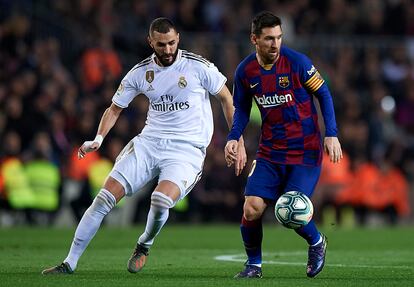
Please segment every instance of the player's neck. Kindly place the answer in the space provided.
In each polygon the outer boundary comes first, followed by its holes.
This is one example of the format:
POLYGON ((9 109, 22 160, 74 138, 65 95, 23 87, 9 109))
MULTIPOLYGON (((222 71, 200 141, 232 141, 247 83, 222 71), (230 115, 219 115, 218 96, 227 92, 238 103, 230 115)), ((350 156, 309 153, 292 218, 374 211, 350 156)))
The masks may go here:
POLYGON ((274 59, 276 60, 270 61, 264 61, 263 57, 260 56, 259 53, 256 52, 256 58, 260 66, 261 66, 266 70, 270 70, 277 61, 278 60, 280 55, 279 55, 274 59))
POLYGON ((154 59, 156 64, 159 66, 163 67, 163 65, 159 60, 157 56, 155 56, 154 59))

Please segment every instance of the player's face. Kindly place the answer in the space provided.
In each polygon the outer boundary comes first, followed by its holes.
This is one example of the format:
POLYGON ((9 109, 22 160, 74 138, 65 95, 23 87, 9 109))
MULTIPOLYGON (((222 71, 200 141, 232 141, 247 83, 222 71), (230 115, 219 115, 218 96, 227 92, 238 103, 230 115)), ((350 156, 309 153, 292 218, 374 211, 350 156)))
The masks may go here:
POLYGON ((256 50, 259 56, 265 64, 273 64, 278 58, 280 54, 280 50, 282 41, 282 32, 280 24, 279 26, 263 28, 262 33, 258 36, 254 34, 251 34, 251 42, 256 46, 256 50))
POLYGON ((149 43, 153 50, 159 63, 163 66, 170 66, 175 60, 177 55, 178 49, 177 49, 179 41, 179 34, 174 29, 170 29, 169 33, 161 33, 154 31, 148 38, 149 43))

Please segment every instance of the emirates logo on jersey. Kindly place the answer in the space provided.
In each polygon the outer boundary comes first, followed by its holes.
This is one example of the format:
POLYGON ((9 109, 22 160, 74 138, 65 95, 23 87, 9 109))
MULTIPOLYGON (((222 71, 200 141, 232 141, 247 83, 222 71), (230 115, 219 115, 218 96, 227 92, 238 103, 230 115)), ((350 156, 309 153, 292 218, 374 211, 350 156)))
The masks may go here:
POLYGON ((190 105, 188 101, 184 101, 186 102, 179 102, 167 103, 163 102, 153 103, 150 104, 151 109, 152 109, 159 112, 169 112, 183 110, 189 109, 190 105))
POLYGON ((190 105, 188 101, 182 102, 176 102, 174 101, 174 97, 171 95, 161 95, 158 102, 151 102, 149 107, 153 110, 160 112, 170 112, 174 111, 185 110, 190 108, 190 105))

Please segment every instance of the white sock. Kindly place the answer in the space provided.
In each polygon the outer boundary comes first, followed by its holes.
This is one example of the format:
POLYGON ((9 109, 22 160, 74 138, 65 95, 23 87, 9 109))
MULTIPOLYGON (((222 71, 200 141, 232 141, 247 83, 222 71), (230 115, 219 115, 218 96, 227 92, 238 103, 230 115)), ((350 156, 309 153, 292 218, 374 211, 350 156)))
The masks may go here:
POLYGON ((82 218, 77 227, 71 246, 70 250, 64 262, 67 262, 70 266, 72 270, 75 270, 79 259, 98 230, 104 217, 107 215, 116 204, 116 200, 114 196, 108 191, 102 188, 91 205, 85 212, 82 218))
POLYGON ((148 214, 147 221, 144 233, 139 237, 138 242, 141 245, 149 249, 153 244, 155 238, 159 233, 166 222, 169 216, 169 208, 173 207, 174 203, 172 199, 168 196, 155 190, 151 196, 151 206, 148 214))

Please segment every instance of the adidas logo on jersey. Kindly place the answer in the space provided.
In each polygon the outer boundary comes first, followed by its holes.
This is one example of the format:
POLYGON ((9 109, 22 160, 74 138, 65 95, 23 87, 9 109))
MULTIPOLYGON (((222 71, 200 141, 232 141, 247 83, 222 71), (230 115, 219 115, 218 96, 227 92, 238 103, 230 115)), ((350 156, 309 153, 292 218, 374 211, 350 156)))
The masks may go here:
POLYGON ((293 100, 293 98, 291 94, 279 95, 276 94, 272 96, 268 96, 264 95, 260 96, 255 95, 255 98, 258 104, 259 104, 265 108, 273 107, 278 106, 291 101, 293 100))

